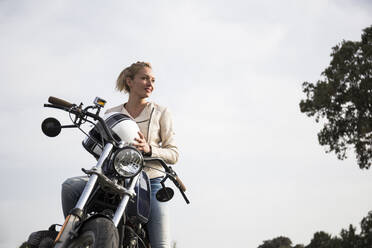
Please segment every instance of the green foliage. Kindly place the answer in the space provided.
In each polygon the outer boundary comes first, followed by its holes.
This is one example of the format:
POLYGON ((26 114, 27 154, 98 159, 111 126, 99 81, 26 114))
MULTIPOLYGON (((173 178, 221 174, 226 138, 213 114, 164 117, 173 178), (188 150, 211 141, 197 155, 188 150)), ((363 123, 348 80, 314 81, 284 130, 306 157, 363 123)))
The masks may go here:
POLYGON ((340 233, 342 243, 342 247, 355 248, 362 247, 361 241, 362 241, 358 234, 356 234, 356 228, 351 225, 349 225, 349 229, 348 230, 342 229, 340 233))
POLYGON ((349 225, 348 229, 342 229, 339 236, 332 237, 331 235, 323 231, 319 231, 314 233, 313 237, 310 242, 307 246, 300 244, 294 245, 296 246, 291 246, 292 243, 289 238, 281 236, 273 239, 264 241, 262 245, 258 246, 258 248, 372 248, 372 211, 370 211, 367 216, 363 218, 360 224, 360 234, 357 234, 356 229, 353 225, 349 225))
POLYGON ((337 155, 338 159, 345 159, 347 150, 352 147, 356 153, 356 155, 359 167, 368 169, 371 165, 372 157, 372 48, 372 25, 364 30, 360 42, 344 41, 332 48, 331 59, 330 65, 322 72, 322 79, 313 84, 308 82, 303 83, 303 91, 306 95, 306 99, 300 101, 300 110, 308 116, 314 117, 317 123, 321 118, 324 122, 324 127, 318 134, 318 138, 320 145, 328 147, 327 152, 333 152, 337 155))
POLYGON ((263 241, 263 244, 257 247, 260 248, 291 248, 291 244, 292 244, 291 240, 289 238, 282 236, 280 236, 271 240, 269 240, 263 241))
POLYGON ((293 247, 294 248, 304 248, 306 247, 302 244, 298 244, 293 247))
POLYGON ((336 237, 332 238, 328 233, 321 231, 315 233, 310 243, 306 248, 338 248, 340 243, 340 240, 336 237))
POLYGON ((361 239, 360 243, 363 244, 363 247, 372 247, 372 211, 370 211, 367 216, 362 219, 361 224, 361 230, 360 239, 361 239))

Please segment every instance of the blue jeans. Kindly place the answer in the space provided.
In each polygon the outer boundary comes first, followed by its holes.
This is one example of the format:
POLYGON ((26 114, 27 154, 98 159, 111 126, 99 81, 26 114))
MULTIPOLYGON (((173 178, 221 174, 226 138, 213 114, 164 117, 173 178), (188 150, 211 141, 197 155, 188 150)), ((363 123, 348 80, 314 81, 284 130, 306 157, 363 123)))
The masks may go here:
MULTIPOLYGON (((156 198, 156 194, 158 190, 162 187, 160 182, 163 178, 156 178, 150 179, 151 187, 151 194, 150 203, 151 207, 149 220, 147 224, 147 228, 149 236, 150 242, 152 248, 170 248, 170 236, 169 219, 168 208, 167 203, 159 202, 156 198)), ((70 210, 74 208, 81 194, 84 189, 85 185, 89 178, 85 176, 83 177, 75 177, 67 179, 62 185, 62 206, 65 217, 68 215, 70 210)))

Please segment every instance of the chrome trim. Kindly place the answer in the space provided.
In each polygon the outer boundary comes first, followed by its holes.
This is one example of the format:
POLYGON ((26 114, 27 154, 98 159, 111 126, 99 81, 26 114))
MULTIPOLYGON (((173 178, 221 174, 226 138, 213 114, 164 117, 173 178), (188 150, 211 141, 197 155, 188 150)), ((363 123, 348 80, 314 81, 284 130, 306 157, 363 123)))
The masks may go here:
POLYGON ((139 173, 131 180, 131 184, 129 185, 128 190, 129 192, 123 196, 123 198, 118 207, 113 218, 113 222, 116 227, 117 227, 123 215, 129 201, 132 198, 136 195, 134 191, 135 186, 137 183, 140 173, 139 173))
POLYGON ((112 157, 112 162, 111 162, 115 171, 121 176, 125 178, 132 178, 136 175, 142 171, 144 163, 144 158, 142 154, 142 153, 132 146, 126 146, 124 147, 116 150, 112 157), (139 168, 137 172, 130 175, 124 175, 120 172, 120 168, 124 166, 118 166, 116 160, 120 152, 127 152, 125 151, 130 152, 130 154, 126 154, 121 161, 127 162, 127 165, 131 164, 135 164, 139 166, 139 168))
MULTIPOLYGON (((87 202, 89 197, 90 196, 97 181, 98 176, 96 174, 92 175, 91 175, 76 205, 75 208, 78 208, 82 210, 87 202)), ((100 171, 104 162, 111 152, 112 148, 113 148, 113 144, 109 143, 107 143, 104 148, 98 161, 96 166, 92 168, 100 171)))

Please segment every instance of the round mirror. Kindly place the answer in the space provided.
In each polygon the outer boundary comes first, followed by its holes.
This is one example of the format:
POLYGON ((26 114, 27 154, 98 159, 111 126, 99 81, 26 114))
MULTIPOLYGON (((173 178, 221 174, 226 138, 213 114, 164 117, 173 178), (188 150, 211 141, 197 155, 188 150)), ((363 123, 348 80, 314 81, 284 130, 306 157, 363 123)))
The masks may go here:
POLYGON ((42 123, 41 127, 43 132, 46 136, 52 137, 56 137, 61 131, 61 126, 60 122, 57 119, 50 117, 46 119, 42 122, 42 123))
POLYGON ((172 188, 167 187, 160 189, 156 194, 156 199, 161 202, 165 202, 171 200, 173 198, 174 194, 174 192, 172 188))

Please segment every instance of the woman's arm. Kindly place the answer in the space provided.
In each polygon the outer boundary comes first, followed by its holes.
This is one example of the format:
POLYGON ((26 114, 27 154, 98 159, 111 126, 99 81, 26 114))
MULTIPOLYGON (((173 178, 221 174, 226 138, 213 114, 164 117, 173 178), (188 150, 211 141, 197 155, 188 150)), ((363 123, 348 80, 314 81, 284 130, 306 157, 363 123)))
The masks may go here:
POLYGON ((178 160, 179 155, 177 146, 175 144, 175 133, 173 127, 173 123, 171 115, 167 108, 161 114, 160 121, 159 119, 160 129, 160 133, 161 143, 159 147, 151 145, 152 154, 151 157, 158 157, 162 158, 165 162, 171 164, 175 164, 178 160))

